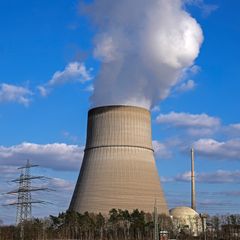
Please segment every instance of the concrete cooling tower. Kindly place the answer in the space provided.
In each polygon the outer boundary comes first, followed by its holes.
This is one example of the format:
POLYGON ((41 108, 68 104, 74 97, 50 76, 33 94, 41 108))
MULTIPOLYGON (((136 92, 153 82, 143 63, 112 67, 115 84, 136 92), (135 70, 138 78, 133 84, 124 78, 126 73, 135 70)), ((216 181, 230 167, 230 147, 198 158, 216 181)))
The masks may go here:
POLYGON ((91 109, 88 114, 87 140, 84 157, 79 176, 70 205, 70 209, 81 213, 88 212, 108 214, 109 210, 113 208, 132 211, 133 209, 137 209, 152 213, 156 198, 158 212, 168 214, 167 205, 164 196, 155 164, 153 146, 152 148, 151 127, 151 119, 150 112, 143 108, 128 106, 107 106, 91 109))

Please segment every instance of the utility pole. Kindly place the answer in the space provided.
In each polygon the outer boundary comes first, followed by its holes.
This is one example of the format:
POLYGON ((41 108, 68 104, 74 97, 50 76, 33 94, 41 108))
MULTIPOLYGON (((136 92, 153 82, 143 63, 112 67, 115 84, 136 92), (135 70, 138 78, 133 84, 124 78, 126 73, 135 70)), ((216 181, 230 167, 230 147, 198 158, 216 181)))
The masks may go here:
POLYGON ((195 182, 195 177, 194 162, 195 161, 194 154, 194 148, 192 148, 191 151, 191 208, 196 211, 196 197, 195 182))
POLYGON ((159 236, 158 221, 158 215, 157 206, 157 202, 155 198, 154 211, 154 240, 159 240, 159 236))
POLYGON ((38 165, 29 164, 31 163, 28 159, 26 165, 18 168, 21 172, 20 177, 16 179, 12 180, 12 182, 17 183, 19 184, 18 189, 17 189, 6 193, 9 194, 17 194, 17 202, 12 203, 7 205, 16 205, 17 207, 16 220, 16 225, 20 225, 20 238, 24 240, 24 222, 32 219, 32 204, 46 203, 45 201, 37 200, 33 200, 32 197, 31 192, 36 191, 41 191, 48 190, 48 188, 44 187, 36 187, 32 186, 32 182, 30 182, 34 179, 43 179, 46 177, 42 176, 32 176, 30 171, 32 167, 37 167, 38 165))

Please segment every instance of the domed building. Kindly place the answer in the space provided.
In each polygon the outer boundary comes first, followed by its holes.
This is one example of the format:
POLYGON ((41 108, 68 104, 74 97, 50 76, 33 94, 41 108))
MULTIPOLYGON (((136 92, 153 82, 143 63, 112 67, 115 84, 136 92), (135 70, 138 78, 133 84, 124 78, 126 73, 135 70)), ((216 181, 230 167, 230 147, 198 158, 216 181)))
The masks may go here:
POLYGON ((193 236, 197 236, 201 233, 202 229, 201 224, 201 220, 200 216, 196 211, 189 207, 182 206, 180 207, 173 208, 169 210, 169 213, 172 219, 174 225, 176 229, 177 229, 180 231, 182 230, 189 231, 193 236))

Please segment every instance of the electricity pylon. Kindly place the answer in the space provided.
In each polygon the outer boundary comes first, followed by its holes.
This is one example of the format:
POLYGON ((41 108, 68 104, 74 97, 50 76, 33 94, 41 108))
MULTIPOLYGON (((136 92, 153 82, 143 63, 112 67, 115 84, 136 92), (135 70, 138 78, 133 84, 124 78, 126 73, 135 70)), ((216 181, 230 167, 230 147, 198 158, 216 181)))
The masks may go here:
POLYGON ((36 179, 43 179, 46 177, 42 176, 32 176, 30 172, 31 168, 39 166, 37 165, 30 164, 29 160, 28 159, 26 165, 18 168, 21 172, 20 177, 14 180, 12 180, 12 182, 19 183, 19 185, 18 189, 9 192, 6 194, 16 194, 18 195, 17 200, 18 201, 7 205, 16 205, 17 207, 16 222, 17 226, 18 224, 22 224, 24 221, 31 220, 32 216, 32 204, 39 203, 46 203, 45 201, 37 200, 33 200, 31 194, 31 192, 36 191, 41 191, 48 190, 48 188, 44 187, 33 187, 31 183, 31 180, 36 179))

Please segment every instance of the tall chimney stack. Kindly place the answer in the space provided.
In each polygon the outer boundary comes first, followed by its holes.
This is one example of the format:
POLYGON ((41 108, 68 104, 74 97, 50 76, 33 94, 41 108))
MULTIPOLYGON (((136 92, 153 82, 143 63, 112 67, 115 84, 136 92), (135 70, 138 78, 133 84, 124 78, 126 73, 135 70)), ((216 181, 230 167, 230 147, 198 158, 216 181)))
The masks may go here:
POLYGON ((196 199, 195 184, 195 178, 194 163, 194 148, 191 148, 191 208, 196 211, 196 199))

